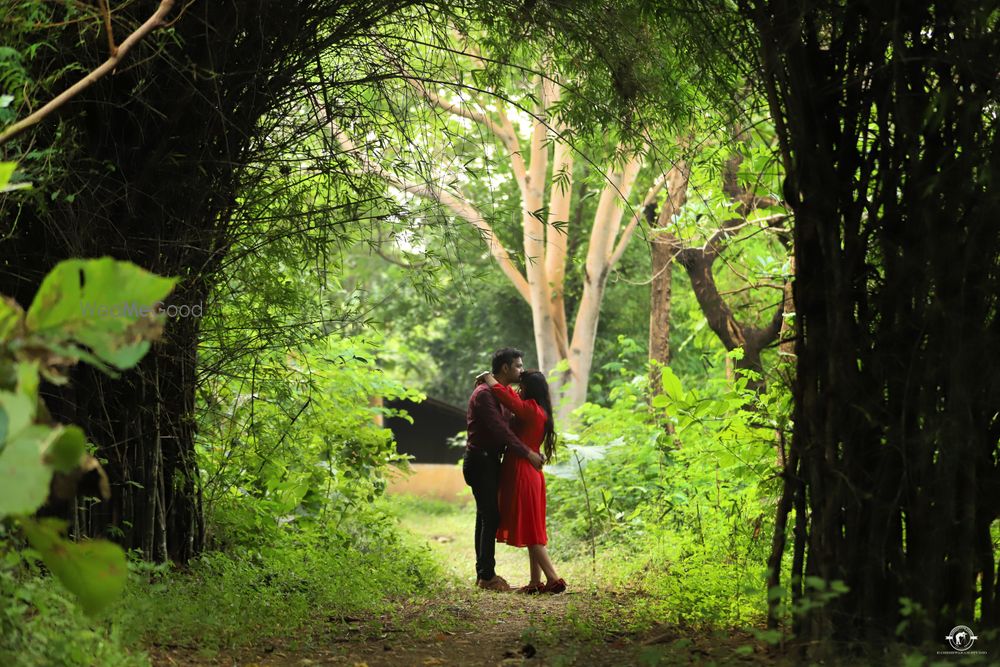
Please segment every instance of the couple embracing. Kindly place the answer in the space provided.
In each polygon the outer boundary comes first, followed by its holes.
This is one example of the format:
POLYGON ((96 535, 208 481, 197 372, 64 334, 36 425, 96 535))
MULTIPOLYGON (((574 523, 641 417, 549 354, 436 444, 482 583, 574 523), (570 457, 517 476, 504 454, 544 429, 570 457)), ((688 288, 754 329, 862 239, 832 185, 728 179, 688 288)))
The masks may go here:
POLYGON ((556 441, 550 396, 546 379, 540 371, 523 371, 523 353, 513 348, 503 348, 493 354, 492 372, 479 374, 467 411, 467 444, 463 462, 463 474, 466 482, 472 489, 476 504, 475 542, 477 587, 494 591, 510 591, 510 584, 495 572, 495 545, 497 541, 529 550, 530 582, 516 591, 523 593, 560 593, 566 590, 566 583, 557 574, 547 552, 545 485, 542 466, 553 453, 556 441), (510 387, 514 384, 519 385, 519 392, 510 387))

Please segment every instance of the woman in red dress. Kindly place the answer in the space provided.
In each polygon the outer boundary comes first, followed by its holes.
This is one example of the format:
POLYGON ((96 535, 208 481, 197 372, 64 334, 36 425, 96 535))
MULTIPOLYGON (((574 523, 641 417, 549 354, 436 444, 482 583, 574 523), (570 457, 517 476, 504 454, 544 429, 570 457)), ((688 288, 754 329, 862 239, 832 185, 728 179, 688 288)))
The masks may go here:
MULTIPOLYGON (((497 541, 528 549, 530 568, 530 582, 518 591, 525 593, 560 593, 566 590, 566 582, 558 576, 547 552, 545 482, 543 473, 533 467, 527 459, 517 456, 506 456, 502 462, 498 502, 501 518, 497 534, 497 541), (541 576, 544 572, 547 581, 542 585, 541 576)), ((545 461, 553 456, 556 441, 549 391, 544 375, 538 371, 524 371, 520 377, 520 393, 497 382, 491 374, 484 379, 501 403, 515 415, 514 432, 523 443, 540 454, 543 444, 545 461)))

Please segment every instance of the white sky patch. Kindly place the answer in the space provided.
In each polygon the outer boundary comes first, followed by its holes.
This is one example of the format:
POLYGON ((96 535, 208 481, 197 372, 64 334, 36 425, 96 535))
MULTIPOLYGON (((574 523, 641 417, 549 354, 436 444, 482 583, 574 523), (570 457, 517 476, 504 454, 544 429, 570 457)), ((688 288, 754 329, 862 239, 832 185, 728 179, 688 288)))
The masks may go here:
POLYGON ((491 173, 488 178, 487 182, 490 189, 497 189, 501 187, 509 181, 509 177, 505 174, 491 173))
MULTIPOLYGON (((413 231, 409 229, 406 229, 393 236, 393 240, 398 250, 403 253, 410 254, 424 254, 426 250, 426 244, 417 238, 413 231)), ((423 219, 418 217, 414 219, 414 226, 419 225, 423 219)))
POLYGON ((507 114, 518 133, 520 138, 524 139, 530 137, 535 120, 533 116, 509 103, 507 106, 507 114))

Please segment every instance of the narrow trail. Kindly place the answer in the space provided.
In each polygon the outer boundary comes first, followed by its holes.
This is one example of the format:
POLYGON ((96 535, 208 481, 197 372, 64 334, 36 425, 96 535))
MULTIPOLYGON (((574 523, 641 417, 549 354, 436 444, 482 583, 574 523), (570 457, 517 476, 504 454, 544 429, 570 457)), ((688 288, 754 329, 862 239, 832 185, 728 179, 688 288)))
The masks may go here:
MULTIPOLYGON (((402 601, 394 612, 368 619, 330 618, 318 623, 309 634, 234 652, 207 656, 191 652, 151 651, 153 665, 239 665, 244 667, 290 665, 350 665, 354 667, 502 665, 557 666, 588 665, 776 665, 765 649, 746 634, 701 635, 677 628, 655 627, 641 632, 614 630, 625 626, 617 616, 626 614, 633 601, 628 593, 604 590, 590 584, 591 566, 587 562, 554 563, 570 587, 560 595, 527 595, 481 591, 474 587, 473 508, 459 507, 448 511, 404 513, 401 524, 413 536, 415 547, 428 549, 444 570, 444 580, 430 597, 402 601)), ((525 550, 498 545, 496 570, 514 586, 525 584, 529 575, 525 550)))

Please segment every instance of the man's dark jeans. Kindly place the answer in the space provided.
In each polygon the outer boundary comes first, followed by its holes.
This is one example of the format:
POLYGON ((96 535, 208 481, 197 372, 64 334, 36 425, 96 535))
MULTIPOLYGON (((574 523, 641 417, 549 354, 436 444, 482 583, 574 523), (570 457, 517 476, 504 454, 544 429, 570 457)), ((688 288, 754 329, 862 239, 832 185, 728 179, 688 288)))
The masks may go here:
POLYGON ((500 522, 500 515, 498 505, 498 490, 501 462, 499 456, 480 451, 467 449, 463 462, 463 475, 466 482, 472 489, 476 504, 475 541, 477 579, 490 580, 495 576, 495 558, 496 532, 500 522))

